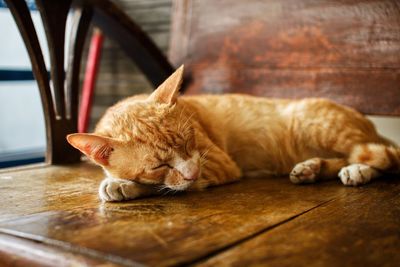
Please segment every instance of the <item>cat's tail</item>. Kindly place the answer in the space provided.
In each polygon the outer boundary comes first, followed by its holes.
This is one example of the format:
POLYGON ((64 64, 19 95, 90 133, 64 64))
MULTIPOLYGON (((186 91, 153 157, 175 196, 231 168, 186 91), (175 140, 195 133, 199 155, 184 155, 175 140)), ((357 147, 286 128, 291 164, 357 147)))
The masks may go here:
POLYGON ((385 142, 387 144, 371 143, 359 144, 354 146, 352 150, 348 159, 349 163, 360 163, 368 165, 374 168, 385 172, 396 173, 400 173, 400 149, 394 145, 390 145, 385 142))

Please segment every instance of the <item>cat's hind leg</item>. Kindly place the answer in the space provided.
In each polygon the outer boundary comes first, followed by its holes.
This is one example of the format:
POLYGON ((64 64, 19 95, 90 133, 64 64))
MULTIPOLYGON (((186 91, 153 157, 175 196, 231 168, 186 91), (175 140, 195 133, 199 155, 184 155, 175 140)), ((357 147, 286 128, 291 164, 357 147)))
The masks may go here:
POLYGON ((357 163, 355 163, 342 168, 339 173, 339 177, 343 184, 349 186, 355 186, 365 184, 369 182, 373 179, 378 177, 382 174, 379 171, 373 168, 368 165, 357 163))
POLYGON ((367 165, 384 172, 395 173, 400 173, 400 148, 393 146, 389 146, 384 144, 370 143, 366 143, 364 144, 358 144, 353 147, 349 157, 349 163, 358 163, 367 165))
POLYGON ((320 158, 313 158, 297 164, 292 170, 290 174, 290 181, 296 184, 307 183, 313 183, 318 180, 335 179, 342 168, 348 164, 346 159, 340 158, 324 159, 320 158))
POLYGON ((366 143, 355 145, 352 149, 348 160, 351 165, 345 167, 340 171, 339 176, 344 185, 356 186, 367 183, 373 179, 378 177, 385 173, 400 173, 400 149, 396 147, 383 144, 371 143, 366 143))

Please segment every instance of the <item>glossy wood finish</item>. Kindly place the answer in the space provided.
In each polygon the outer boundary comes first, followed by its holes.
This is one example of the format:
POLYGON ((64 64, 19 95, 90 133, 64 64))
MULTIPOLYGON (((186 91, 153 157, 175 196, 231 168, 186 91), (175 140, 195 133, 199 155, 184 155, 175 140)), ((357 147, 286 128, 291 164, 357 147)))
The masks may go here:
POLYGON ((240 92, 271 97, 298 98, 309 97, 327 97, 337 102, 351 106, 365 113, 376 114, 400 115, 400 15, 399 0, 360 0, 332 1, 294 0, 242 1, 224 0, 220 1, 194 0, 175 0, 174 9, 170 57, 173 63, 178 65, 184 62, 191 82, 187 89, 189 93, 211 93, 240 92))
MULTIPOLYGON (((342 265, 349 261, 362 265, 369 265, 381 262, 389 266, 399 261, 394 252, 400 250, 400 223, 400 183, 398 179, 387 178, 360 188, 348 188, 335 181, 306 186, 292 185, 287 177, 278 178, 246 179, 238 183, 209 189, 203 192, 194 192, 140 199, 122 203, 101 203, 97 196, 97 187, 103 175, 99 168, 87 163, 83 163, 67 167, 54 166, 10 172, 0 173, 0 195, 7 200, 0 203, 0 253, 10 254, 12 250, 3 247, 9 235, 25 240, 25 246, 36 245, 32 240, 57 251, 59 255, 70 253, 87 260, 103 261, 124 266, 148 265, 153 266, 163 266, 197 264, 206 264, 211 266, 232 264, 239 266, 262 263, 311 265, 315 261, 322 265, 333 264, 342 265), (369 253, 367 246, 373 246, 376 253, 369 253)), ((29 255, 22 257, 28 258, 33 256, 25 249, 29 255)))
POLYGON ((236 266, 250 266, 261 262, 269 266, 291 266, 295 263, 300 266, 312 265, 317 266, 396 266, 400 261, 399 247, 400 205, 400 186, 398 182, 386 180, 386 182, 368 186, 337 198, 289 223, 270 231, 268 231, 229 250, 203 262, 198 266, 219 266, 223 265, 236 266))
POLYGON ((27 168, 22 170, 0 171, 0 194, 6 199, 11 201, 4 201, 0 203, 0 219, 17 217, 28 214, 54 210, 89 207, 90 203, 97 202, 97 188, 100 181, 104 176, 100 168, 93 165, 85 163, 63 166, 45 166, 41 165, 27 168))
POLYGON ((93 257, 83 256, 74 253, 63 251, 53 247, 45 245, 41 243, 21 238, 14 237, 10 235, 0 234, 0 266, 26 267, 27 266, 32 267, 41 266, 51 267, 58 266, 56 267, 79 266, 100 266, 105 267, 118 266, 118 265, 93 257))
POLYGON ((79 93, 79 83, 80 65, 82 57, 82 51, 91 20, 108 35, 120 44, 154 85, 158 85, 172 73, 173 68, 159 50, 137 25, 133 22, 116 6, 107 0, 96 1, 84 0, 80 1, 64 0, 60 1, 46 0, 37 0, 36 3, 42 19, 46 34, 50 57, 50 66, 51 74, 49 79, 42 52, 28 8, 24 0, 5 0, 18 26, 27 49, 32 65, 32 69, 38 84, 42 101, 46 126, 47 144, 46 162, 52 164, 73 163, 79 161, 80 155, 78 151, 70 146, 65 140, 65 136, 70 133, 77 132, 77 116, 79 93), (66 27, 67 15, 72 9, 75 13, 71 33, 66 33, 66 27), (64 58, 65 38, 66 34, 70 35, 71 42, 68 49, 68 55, 64 58), (66 60, 68 64, 65 71, 64 64, 66 60))

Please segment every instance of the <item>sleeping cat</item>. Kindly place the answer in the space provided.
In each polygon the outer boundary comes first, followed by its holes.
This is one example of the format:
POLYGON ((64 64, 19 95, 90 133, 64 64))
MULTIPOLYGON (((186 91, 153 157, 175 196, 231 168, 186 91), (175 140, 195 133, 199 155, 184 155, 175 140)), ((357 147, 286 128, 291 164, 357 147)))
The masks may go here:
POLYGON ((158 193, 163 189, 176 191, 189 190, 198 190, 239 180, 243 176, 265 173, 276 175, 289 175, 291 182, 298 184, 339 177, 344 185, 354 186, 364 184, 386 172, 400 172, 400 150, 385 139, 379 136, 371 122, 362 115, 354 110, 323 99, 285 100, 271 99, 242 95, 206 95, 177 97, 182 82, 183 65, 150 95, 142 95, 130 97, 109 108, 96 127, 94 134, 72 134, 67 137, 70 144, 81 151, 94 162, 103 167, 107 177, 100 185, 99 194, 103 201, 121 201, 158 193))

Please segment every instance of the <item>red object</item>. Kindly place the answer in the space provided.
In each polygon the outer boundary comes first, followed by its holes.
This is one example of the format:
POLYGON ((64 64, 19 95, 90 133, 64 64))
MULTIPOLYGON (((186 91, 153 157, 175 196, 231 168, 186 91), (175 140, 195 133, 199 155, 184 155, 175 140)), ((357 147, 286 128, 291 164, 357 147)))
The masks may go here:
POLYGON ((89 51, 86 68, 85 76, 83 85, 81 102, 79 116, 78 126, 78 130, 80 133, 87 132, 87 128, 89 123, 91 111, 93 94, 100 60, 103 41, 103 34, 99 31, 95 31, 91 39, 89 51))

